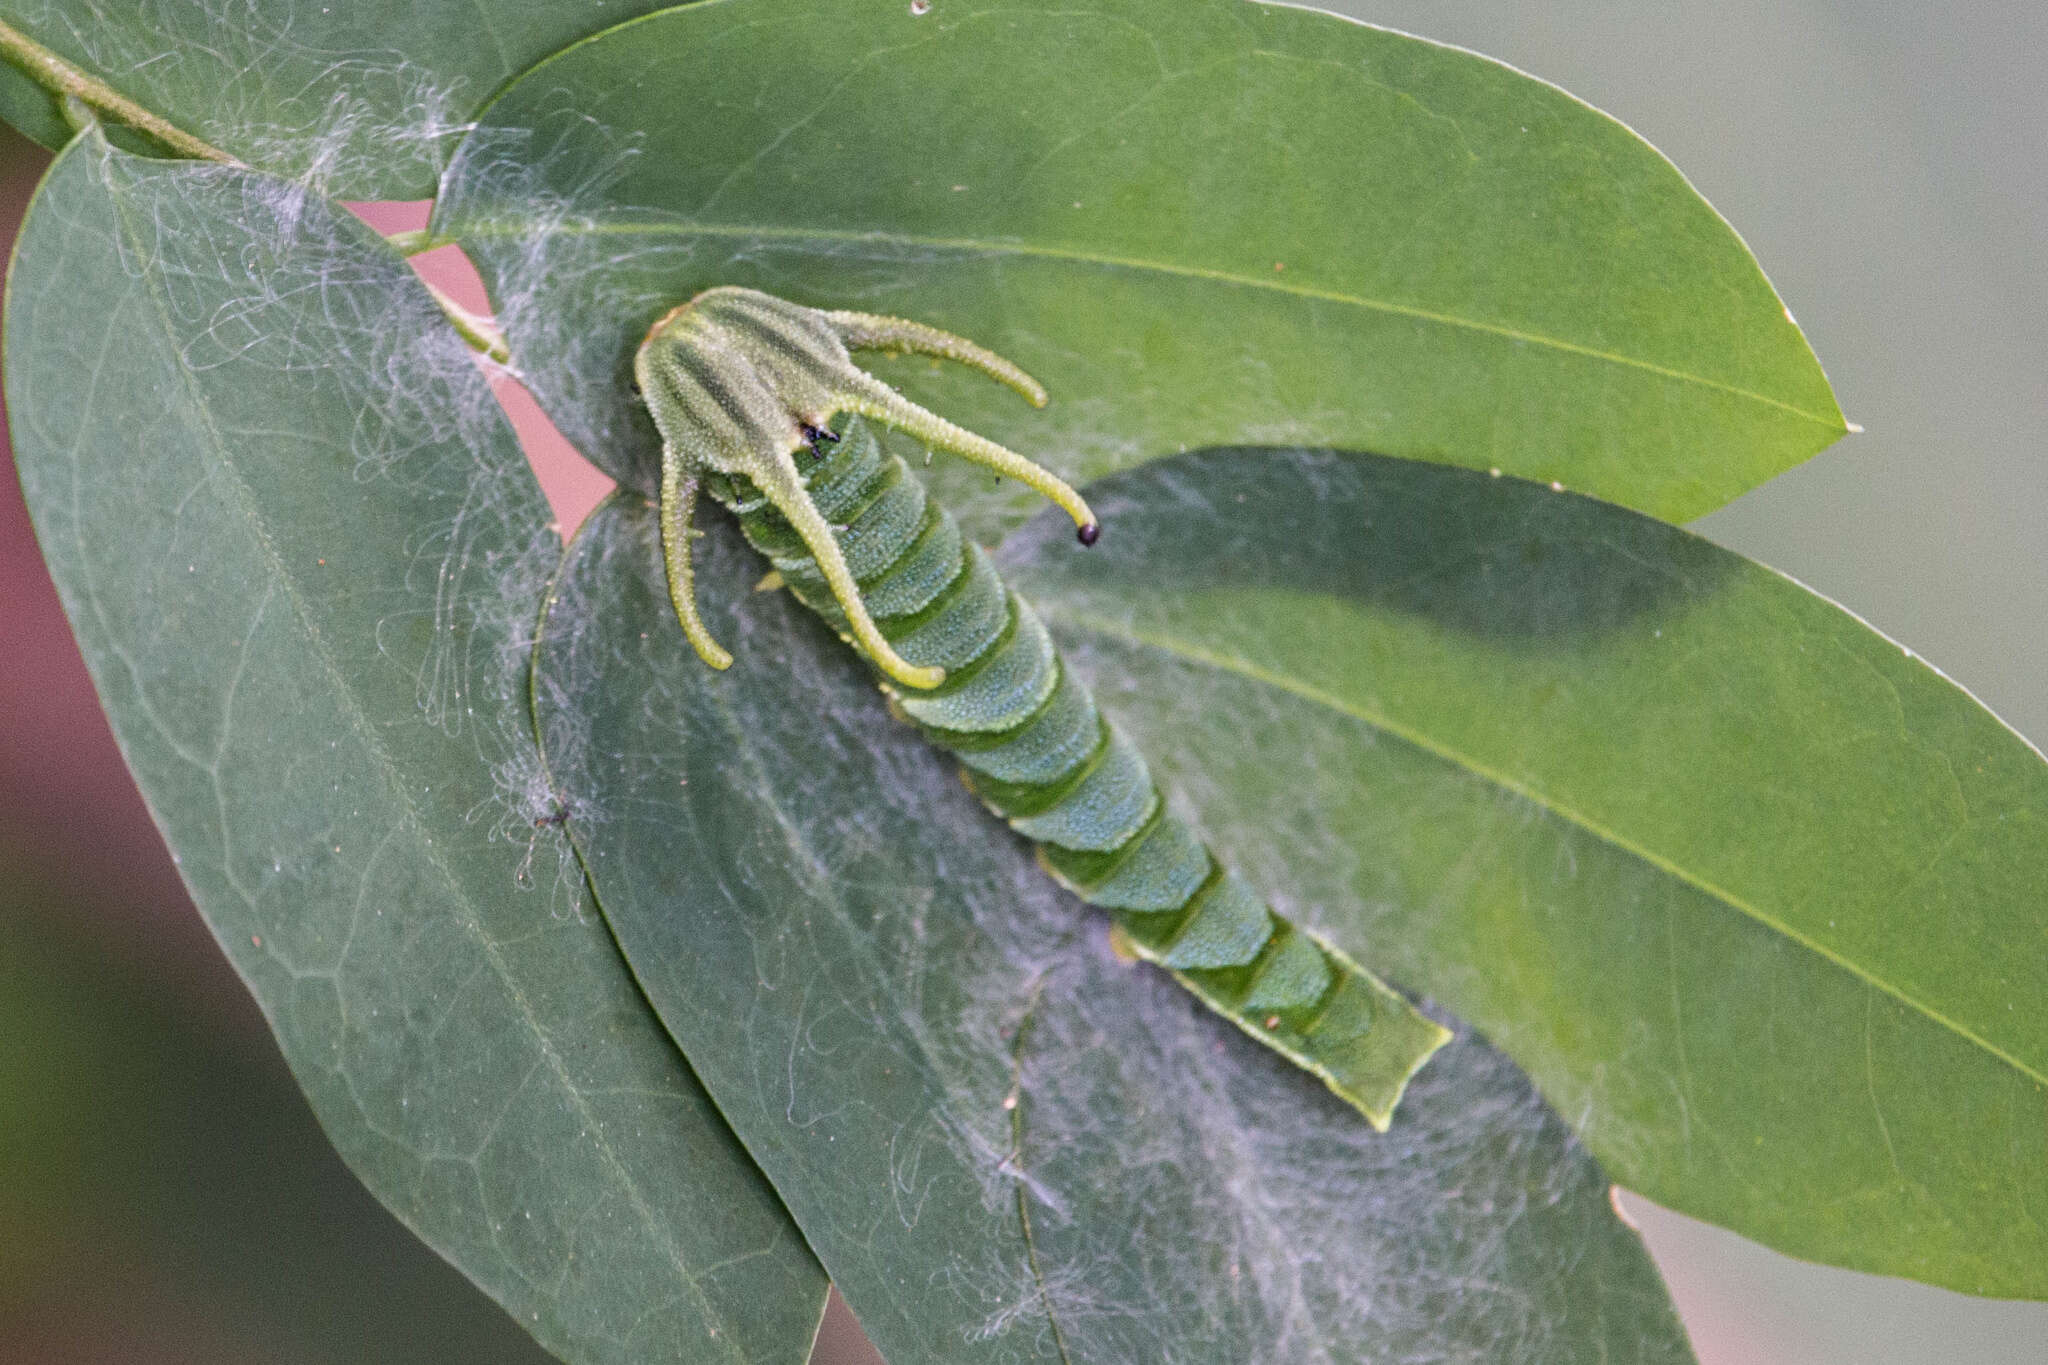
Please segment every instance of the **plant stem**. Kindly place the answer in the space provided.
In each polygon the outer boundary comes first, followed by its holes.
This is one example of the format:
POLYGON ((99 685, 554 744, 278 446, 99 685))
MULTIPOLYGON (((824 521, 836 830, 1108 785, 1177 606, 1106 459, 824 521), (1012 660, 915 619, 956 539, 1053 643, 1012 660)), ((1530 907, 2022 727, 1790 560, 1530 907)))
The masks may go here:
POLYGON ((166 121, 65 60, 6 23, 0 21, 0 54, 53 93, 72 97, 101 114, 147 134, 183 156, 240 166, 239 160, 166 121))
MULTIPOLYGON (((48 90, 96 114, 147 134, 171 149, 188 157, 239 167, 245 163, 181 129, 73 65, 4 21, 0 21, 0 55, 48 90)), ((469 311, 431 284, 428 289, 460 335, 473 348, 498 364, 509 364, 509 350, 503 336, 491 321, 469 311)), ((402 254, 412 255, 433 245, 424 231, 395 234, 389 240, 402 254)))
POLYGON ((466 343, 487 358, 501 365, 510 365, 509 348, 502 333, 491 320, 468 310, 430 282, 426 287, 466 343))

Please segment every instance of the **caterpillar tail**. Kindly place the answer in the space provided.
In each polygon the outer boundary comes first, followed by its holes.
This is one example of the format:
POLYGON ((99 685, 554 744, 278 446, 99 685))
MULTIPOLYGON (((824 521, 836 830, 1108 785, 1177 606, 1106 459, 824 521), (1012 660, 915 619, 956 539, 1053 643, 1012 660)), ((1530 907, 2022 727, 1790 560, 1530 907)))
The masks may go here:
MULTIPOLYGON (((1142 756, 1098 709, 1087 687, 1063 665, 1042 623, 897 455, 885 453, 864 424, 854 421, 808 472, 808 495, 831 524, 870 615, 900 656, 914 665, 944 669, 944 682, 926 691, 883 680, 898 710, 962 763, 969 786, 989 808, 1038 845, 1043 866, 1082 899, 1106 910, 1138 955, 1168 970, 1204 1003, 1326 1084, 1384 1131, 1409 1079, 1451 1034, 1335 947, 1273 912, 1214 856, 1164 802, 1142 756)), ((734 510, 749 541, 769 559, 795 596, 851 640, 846 614, 800 534, 759 489, 714 477, 707 490, 734 510)))

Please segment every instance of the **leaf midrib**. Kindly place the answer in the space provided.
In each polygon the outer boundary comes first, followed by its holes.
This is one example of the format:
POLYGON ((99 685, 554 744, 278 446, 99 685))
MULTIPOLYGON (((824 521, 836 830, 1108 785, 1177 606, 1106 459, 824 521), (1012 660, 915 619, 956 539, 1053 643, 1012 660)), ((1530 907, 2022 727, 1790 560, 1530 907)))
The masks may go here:
POLYGON ((1643 862, 1798 945, 2005 1063, 2038 1085, 2048 1088, 2048 1076, 1931 1006, 1734 893, 1686 869, 1550 794, 1516 779, 1381 710, 1357 703, 1239 657, 1214 651, 1162 631, 1149 631, 1042 596, 1032 602, 1047 619, 1112 640, 1145 647, 1271 688, 1383 731, 1531 803, 1546 813, 1643 862))
MULTIPOLYGON (((207 452, 270 570, 272 582, 284 590, 311 655, 317 659, 349 730, 363 747, 392 796, 399 815, 398 827, 413 831, 415 845, 463 911, 462 930, 482 951, 493 973, 505 987, 549 1069, 574 1104, 582 1126, 645 1225, 668 1250, 668 1259, 698 1304, 705 1319, 729 1327, 674 1246, 639 1187, 606 1137, 581 1088, 575 1082, 496 943, 482 928, 482 912, 433 842, 416 837, 428 826, 397 763, 376 727, 371 723, 324 635, 314 626, 310 606, 278 547, 254 496, 231 455, 181 347, 175 344, 176 331, 159 272, 145 267, 139 274, 164 336, 171 341, 181 387, 204 432, 207 452)), ((152 259, 122 196, 104 180, 134 259, 147 263, 152 259)), ((719 1344, 730 1360, 744 1362, 746 1358, 729 1337, 719 1344)), ((102 141, 102 156, 113 150, 102 141)))
MULTIPOLYGON (((1121 255, 1055 244, 925 235, 882 229, 850 229, 729 223, 614 221, 554 229, 562 236, 694 236, 848 244, 877 243, 922 250, 1038 258, 1106 269, 1158 274, 1263 291, 1399 317, 1592 360, 1766 406, 1840 434, 1848 428, 1838 415, 1815 413, 1793 403, 1730 383, 1624 354, 1506 325, 1278 278, 1238 274, 1225 269, 1121 255)), ((518 240, 532 230, 523 220, 476 219, 450 237, 434 232, 434 245, 493 240, 518 240)))

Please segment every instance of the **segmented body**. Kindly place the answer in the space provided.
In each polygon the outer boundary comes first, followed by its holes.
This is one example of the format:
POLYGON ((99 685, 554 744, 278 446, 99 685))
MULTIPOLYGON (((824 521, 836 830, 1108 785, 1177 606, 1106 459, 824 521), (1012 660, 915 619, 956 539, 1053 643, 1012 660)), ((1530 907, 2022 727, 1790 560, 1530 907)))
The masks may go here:
MULTIPOLYGON (((1411 1073, 1449 1035, 1348 957, 1276 914, 1219 862, 1163 799, 1141 755, 1099 711, 1086 685, 1062 662, 1045 628, 899 456, 888 453, 856 418, 836 445, 815 446, 805 479, 808 498, 829 524, 873 622, 905 662, 944 670, 944 682, 926 691, 882 678, 900 711, 964 765, 971 789, 997 814, 1039 846, 1045 867, 1083 899, 1108 911, 1140 955, 1171 971, 1204 1002, 1328 1084, 1383 1129, 1411 1073)), ((850 623, 803 535, 745 475, 710 474, 703 489, 735 512, 749 541, 770 559, 793 594, 852 642, 850 623)))

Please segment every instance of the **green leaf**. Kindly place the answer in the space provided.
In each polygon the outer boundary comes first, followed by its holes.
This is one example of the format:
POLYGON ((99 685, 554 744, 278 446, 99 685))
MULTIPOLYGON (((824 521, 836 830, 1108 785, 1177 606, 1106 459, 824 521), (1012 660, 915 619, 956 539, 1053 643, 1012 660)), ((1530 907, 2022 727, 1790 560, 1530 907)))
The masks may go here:
POLYGON ((2048 763, 1964 692, 1847 613, 1776 574, 1674 529, 1590 500, 1519 482, 1365 456, 1228 450, 1165 462, 1089 490, 1105 533, 1088 556, 1047 521, 1005 545, 1004 567, 1229 854, 1357 957, 1469 1018, 1518 1059, 1624 1185, 1797 1255, 1988 1294, 2048 1298, 2048 933, 2048 763))
POLYGON ((119 740, 200 908, 264 1010, 299 1081, 345 1159, 384 1203, 551 1347, 573 1361, 802 1361, 825 1285, 791 1223, 639 998, 556 828, 531 729, 525 662, 543 586, 560 553, 539 491, 481 375, 405 264, 356 219, 280 180, 234 170, 132 159, 87 136, 59 159, 34 202, 10 276, 5 355, 15 448, 38 533, 119 740))
POLYGON ((651 511, 637 495, 619 495, 578 536, 542 632, 536 690, 548 762, 576 810, 569 823, 606 914, 649 997, 891 1363, 1042 1360, 1684 1362, 1692 1357, 1641 1244, 1613 1215, 1601 1173, 1506 1060, 1468 1034, 1425 1067, 1385 1137, 1324 1088, 1204 1010, 1165 976, 1111 955, 1102 918, 1054 887, 1022 844, 967 795, 945 758, 891 717, 853 654, 782 594, 748 594, 761 565, 721 516, 695 552, 708 623, 739 660, 716 674, 692 655, 669 609, 651 511))
MULTIPOLYGON (((1825 377, 1745 246, 1670 164, 1627 129, 1560 91, 1479 56, 1313 12, 1226 0, 1122 0, 1048 7, 1031 0, 947 0, 919 16, 902 0, 714 0, 612 29, 521 76, 487 109, 444 180, 434 231, 462 242, 487 277, 525 380, 581 450, 630 484, 647 487, 655 438, 628 390, 630 354, 654 318, 705 286, 744 283, 806 303, 895 313, 954 330, 1006 354, 1045 381, 1054 403, 1040 415, 970 376, 933 376, 907 360, 883 371, 949 417, 1046 461, 1077 482, 1178 449, 1235 441, 1329 443, 1552 480, 1676 521, 1700 515, 1809 456, 1845 430, 1825 377)), ((941 491, 982 535, 1022 518, 1022 495, 946 472, 941 491)))
POLYGON ((0 60, 0 119, 24 135, 51 150, 59 150, 68 142, 75 131, 63 119, 58 97, 13 65, 0 60))
MULTIPOLYGON (((467 0, 461 4, 418 3, 414 0, 341 0, 317 5, 298 0, 240 0, 237 4, 139 3, 134 0, 0 0, 0 22, 113 100, 127 101, 190 136, 255 167, 302 179, 354 199, 411 199, 429 196, 449 152, 477 108, 510 76, 604 26, 662 7, 666 0, 467 0)), ((47 97, 39 104, 22 88, 26 81, 11 69, 0 78, 0 115, 47 145, 61 145, 61 126, 47 97)), ((107 99, 88 97, 107 117, 122 117, 107 99)))

